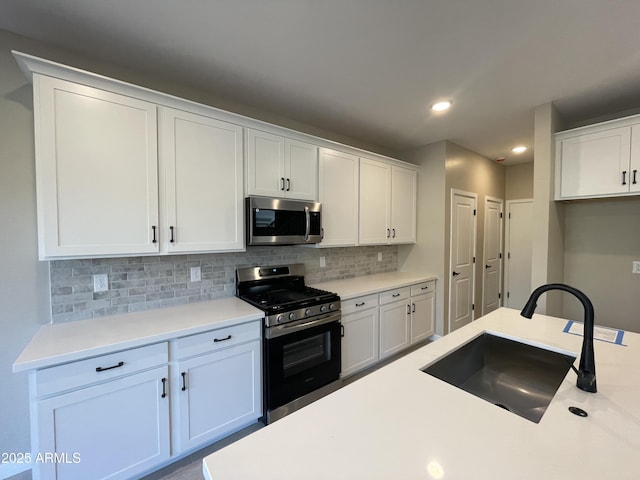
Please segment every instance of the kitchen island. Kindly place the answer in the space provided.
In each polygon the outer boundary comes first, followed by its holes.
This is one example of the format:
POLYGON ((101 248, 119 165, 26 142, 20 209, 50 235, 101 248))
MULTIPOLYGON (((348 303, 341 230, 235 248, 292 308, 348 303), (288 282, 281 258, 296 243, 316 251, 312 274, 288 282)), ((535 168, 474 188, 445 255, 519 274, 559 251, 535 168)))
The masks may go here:
POLYGON ((520 316, 517 310, 501 308, 382 368, 306 407, 205 458, 203 468, 205 477, 211 480, 392 479, 396 480, 433 479, 640 479, 640 334, 625 332, 619 344, 595 340, 598 393, 587 393, 576 388, 576 375, 569 370, 539 423, 534 423, 424 373, 421 369, 486 331, 579 357, 582 337, 565 331, 567 320, 536 314, 529 320, 520 316), (580 407, 589 414, 585 419, 567 411, 570 406, 580 407))

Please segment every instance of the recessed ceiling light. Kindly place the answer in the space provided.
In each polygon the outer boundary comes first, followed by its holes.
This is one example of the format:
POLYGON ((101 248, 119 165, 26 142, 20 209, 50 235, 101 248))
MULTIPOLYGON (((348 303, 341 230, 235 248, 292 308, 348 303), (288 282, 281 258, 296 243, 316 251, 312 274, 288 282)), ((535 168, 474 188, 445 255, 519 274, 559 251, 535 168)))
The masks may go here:
POLYGON ((525 152, 527 149, 527 147, 525 146, 517 146, 511 149, 512 152, 518 154, 525 152))
POLYGON ((434 103, 431 107, 432 110, 437 112, 441 112, 447 110, 451 107, 452 103, 452 101, 446 100, 445 101, 441 101, 434 103))

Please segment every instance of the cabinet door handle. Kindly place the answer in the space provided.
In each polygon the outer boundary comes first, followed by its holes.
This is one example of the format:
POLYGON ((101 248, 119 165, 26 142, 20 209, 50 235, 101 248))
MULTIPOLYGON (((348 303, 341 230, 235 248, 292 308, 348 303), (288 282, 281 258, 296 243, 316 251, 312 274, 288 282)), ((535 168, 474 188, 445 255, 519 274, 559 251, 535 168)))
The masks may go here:
POLYGON ((355 307, 359 307, 364 306, 366 302, 360 302, 362 303, 357 303, 356 302, 355 307))
POLYGON ((633 175, 632 180, 632 184, 635 185, 637 184, 637 169, 634 169, 632 172, 633 175))
POLYGON ((232 337, 232 335, 230 333, 227 337, 221 338, 214 338, 214 343, 216 343, 226 341, 231 339, 232 337))
POLYGON ((281 177, 281 191, 284 191, 285 187, 285 178, 283 177, 281 177))
POLYGON ((390 229, 388 228, 386 229, 387 233, 386 238, 390 238, 390 229))
POLYGON ((182 372, 181 374, 182 378, 182 386, 181 390, 184 391, 186 391, 186 372, 182 372))
POLYGON ((166 391, 166 383, 167 379, 165 378, 163 378, 161 379, 162 383, 162 393, 161 398, 165 398, 167 396, 166 391))
POLYGON ((152 228, 152 243, 157 243, 156 232, 156 226, 154 225, 150 228, 152 228))
POLYGON ((392 238, 395 238, 396 236, 396 231, 394 227, 392 230, 392 238))
POLYGON ((345 335, 344 325, 340 325, 341 331, 341 337, 344 337, 345 335))
POLYGON ((324 227, 321 227, 321 240, 324 239, 324 227))
POLYGON ((622 172, 622 185, 627 185, 626 178, 627 171, 626 170, 622 172))
POLYGON ((175 242, 174 235, 174 226, 171 226, 169 227, 170 231, 170 243, 174 243, 175 242))
POLYGON ((408 303, 407 308, 407 314, 410 314, 411 312, 411 307, 408 303))
POLYGON ((287 178, 286 181, 287 184, 286 191, 290 191, 291 187, 291 182, 289 178, 287 178))
POLYGON ((101 372, 105 371, 110 370, 124 366, 125 363, 122 360, 115 365, 107 367, 96 367, 95 371, 97 372, 101 372))
POLYGON ((416 309, 415 303, 412 303, 412 313, 415 313, 416 309))

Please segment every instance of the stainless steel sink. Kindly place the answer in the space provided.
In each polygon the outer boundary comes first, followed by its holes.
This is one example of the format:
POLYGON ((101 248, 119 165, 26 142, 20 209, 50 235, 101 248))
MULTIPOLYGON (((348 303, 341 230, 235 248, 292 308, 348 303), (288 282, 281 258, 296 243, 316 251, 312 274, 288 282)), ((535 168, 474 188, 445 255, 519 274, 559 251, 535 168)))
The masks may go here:
POLYGON ((550 402, 576 357, 526 344, 488 333, 484 333, 436 362, 424 368, 424 372, 531 421, 538 424, 550 402))

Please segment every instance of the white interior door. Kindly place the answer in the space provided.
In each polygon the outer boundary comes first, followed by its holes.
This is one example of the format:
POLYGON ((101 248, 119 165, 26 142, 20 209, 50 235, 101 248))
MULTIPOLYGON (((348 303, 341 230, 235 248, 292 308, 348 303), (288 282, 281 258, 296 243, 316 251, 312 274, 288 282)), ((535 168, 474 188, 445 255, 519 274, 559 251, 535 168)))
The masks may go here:
POLYGON ((503 200, 486 196, 484 210, 484 252, 483 275, 483 293, 482 316, 498 308, 501 302, 502 256, 503 200))
POLYGON ((471 322, 474 318, 474 286, 477 194, 464 192, 451 189, 450 252, 450 277, 449 300, 449 332, 471 322))
POLYGON ((532 226, 533 222, 532 211, 533 201, 529 200, 507 201, 506 251, 505 284, 505 306, 518 309, 522 308, 526 302, 531 292, 531 276, 532 226))

